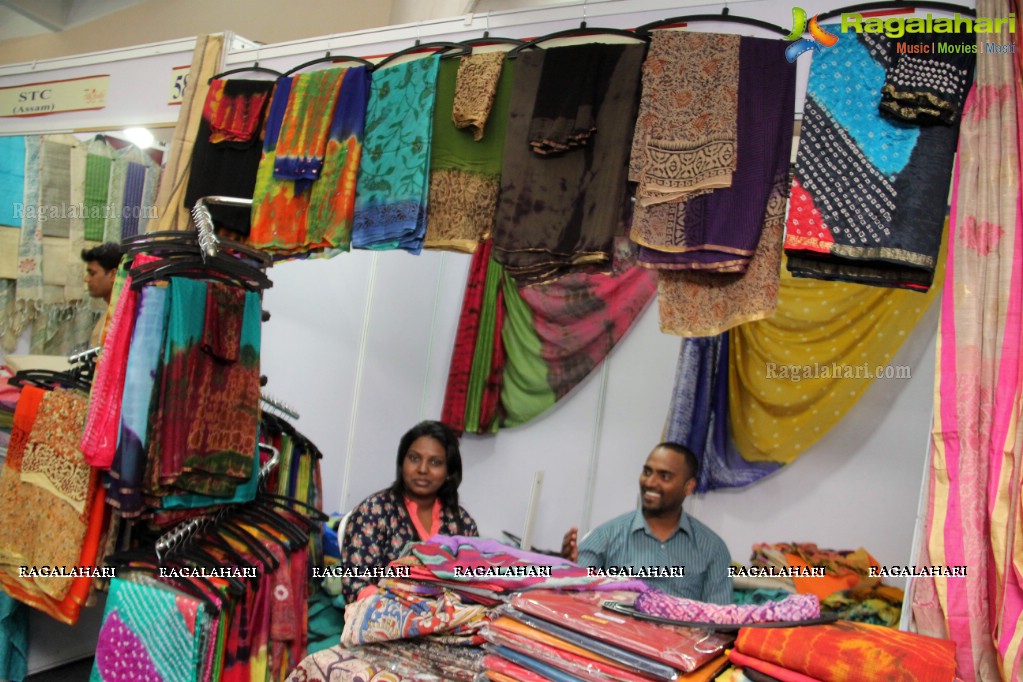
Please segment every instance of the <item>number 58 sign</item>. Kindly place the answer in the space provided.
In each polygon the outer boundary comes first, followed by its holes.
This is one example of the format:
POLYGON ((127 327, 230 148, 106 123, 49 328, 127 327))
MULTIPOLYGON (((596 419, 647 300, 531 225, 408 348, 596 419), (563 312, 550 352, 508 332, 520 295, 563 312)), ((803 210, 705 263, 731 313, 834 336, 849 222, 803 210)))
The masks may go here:
POLYGON ((190 70, 190 66, 183 66, 172 69, 170 95, 168 102, 169 105, 181 104, 188 80, 190 70))

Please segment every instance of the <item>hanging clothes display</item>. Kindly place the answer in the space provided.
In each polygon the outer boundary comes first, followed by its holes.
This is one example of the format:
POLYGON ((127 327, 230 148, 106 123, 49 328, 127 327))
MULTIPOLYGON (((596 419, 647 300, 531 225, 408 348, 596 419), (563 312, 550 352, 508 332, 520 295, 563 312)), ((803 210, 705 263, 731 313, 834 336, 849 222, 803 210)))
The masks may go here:
POLYGON ((431 134, 440 56, 430 56, 374 71, 366 121, 365 152, 359 167, 352 244, 356 248, 383 249, 401 249, 417 254, 421 251, 426 228, 431 134))
MULTIPOLYGON (((815 55, 810 75, 785 242, 789 271, 796 275, 926 291, 934 279, 958 130, 958 123, 916 126, 888 118, 880 108, 887 70, 893 66, 894 40, 881 34, 841 33, 836 45, 815 55)), ((942 42, 965 45, 973 38, 966 33, 942 36, 942 42)), ((969 87, 970 79, 964 76, 955 80, 956 93, 969 87)), ((895 68, 905 62, 896 59, 895 68)))
POLYGON ((526 51, 517 56, 501 176, 501 187, 494 231, 494 258, 521 285, 549 282, 575 271, 610 272, 614 237, 619 234, 625 196, 625 167, 631 139, 644 46, 639 44, 593 44, 526 51), (566 124, 582 111, 591 111, 596 132, 586 144, 560 154, 537 154, 529 141, 531 129, 543 130, 541 118, 558 117, 566 124), (549 112, 544 106, 544 94, 566 88, 578 78, 592 85, 569 105, 574 113, 549 112), (573 64, 585 67, 586 71, 575 71, 573 64))

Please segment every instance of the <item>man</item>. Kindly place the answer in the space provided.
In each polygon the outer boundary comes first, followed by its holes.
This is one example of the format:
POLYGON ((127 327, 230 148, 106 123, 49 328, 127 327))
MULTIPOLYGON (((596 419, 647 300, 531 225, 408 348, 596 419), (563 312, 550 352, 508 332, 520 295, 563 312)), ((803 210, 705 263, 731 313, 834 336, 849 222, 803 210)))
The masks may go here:
MULTIPOLYGON (((84 279, 90 296, 94 298, 101 298, 109 305, 113 289, 116 272, 122 256, 121 247, 115 243, 104 243, 91 249, 82 249, 81 258, 86 264, 86 273, 84 279)), ((90 348, 101 345, 103 331, 105 326, 107 313, 105 307, 103 313, 94 327, 90 340, 90 348)))
POLYGON ((667 442, 656 446, 646 460, 640 478, 641 508, 622 515, 596 528, 577 545, 578 528, 572 528, 564 536, 562 555, 582 565, 607 569, 628 566, 654 573, 669 573, 671 567, 684 566, 684 576, 642 577, 645 582, 669 594, 711 603, 731 604, 732 588, 728 570, 730 555, 722 539, 699 521, 682 512, 683 500, 696 490, 698 462, 693 453, 679 444, 667 442))

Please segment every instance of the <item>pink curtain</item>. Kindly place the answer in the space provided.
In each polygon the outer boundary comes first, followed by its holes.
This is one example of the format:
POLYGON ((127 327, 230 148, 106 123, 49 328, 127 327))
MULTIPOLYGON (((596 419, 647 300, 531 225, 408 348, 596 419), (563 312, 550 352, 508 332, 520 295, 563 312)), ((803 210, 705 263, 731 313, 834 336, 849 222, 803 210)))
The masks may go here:
MULTIPOLYGON (((1023 447, 1023 348, 1023 220, 1021 214, 1019 126, 1020 76, 1016 54, 979 52, 975 83, 964 110, 953 189, 950 241, 939 331, 926 544, 920 559, 928 564, 967 565, 967 578, 929 578, 915 582, 912 603, 920 632, 952 638, 956 645, 959 674, 964 680, 1020 680, 1023 549, 1020 490, 1023 447)), ((977 17, 1006 17, 1012 9, 1009 0, 977 0, 977 17)), ((1004 31, 977 35, 978 45, 1017 43, 1017 36, 1004 31)))

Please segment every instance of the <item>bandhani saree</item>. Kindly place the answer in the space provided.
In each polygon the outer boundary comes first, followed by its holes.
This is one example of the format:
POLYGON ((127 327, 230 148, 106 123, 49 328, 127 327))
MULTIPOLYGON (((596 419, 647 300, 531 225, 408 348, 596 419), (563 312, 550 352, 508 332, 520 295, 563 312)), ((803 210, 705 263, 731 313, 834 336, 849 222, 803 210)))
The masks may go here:
POLYGON ((788 173, 794 115, 796 68, 785 59, 782 41, 742 37, 739 41, 738 118, 734 124, 736 138, 740 151, 730 186, 673 201, 646 205, 641 201, 636 204, 630 235, 633 241, 641 245, 639 259, 644 266, 662 269, 691 269, 717 273, 744 272, 755 252, 764 227, 766 209, 774 187, 788 173))
POLYGON ((655 31, 652 36, 649 53, 643 65, 643 85, 629 165, 629 180, 638 183, 638 202, 646 204, 679 200, 692 193, 731 185, 737 158, 736 123, 738 106, 739 36, 671 31, 655 31))
MULTIPOLYGON (((913 581, 912 604, 922 633, 949 637, 955 642, 959 676, 966 680, 1019 679, 1023 657, 1023 586, 1019 583, 1023 564, 1020 483, 1023 466, 1023 370, 1023 221, 1021 217, 1020 118, 1021 104, 1020 63, 1010 55, 985 51, 977 54, 976 81, 964 107, 950 223, 949 252, 938 340, 928 504, 921 563, 969 566, 968 576, 919 578, 913 581)), ((1005 18, 1013 11, 1020 17, 1020 6, 1003 0, 979 0, 977 17, 1005 18)), ((1003 27, 999 33, 977 35, 978 47, 985 42, 1008 44, 1017 39, 1003 27)))
POLYGON ((442 59, 438 80, 430 163, 429 209, 424 247, 469 252, 475 251, 479 243, 489 237, 492 230, 497 203, 514 64, 512 60, 503 61, 503 53, 481 53, 462 58, 456 72, 456 63, 442 59), (477 104, 477 119, 491 118, 485 134, 480 127, 471 135, 469 130, 457 127, 452 121, 452 106, 474 94, 484 99, 486 90, 493 90, 489 100, 477 104))
POLYGON ((84 204, 85 223, 84 228, 84 239, 91 241, 102 241, 105 221, 104 217, 107 210, 107 199, 109 188, 109 179, 112 165, 113 147, 101 136, 97 136, 88 144, 86 167, 84 204))
POLYGON ((104 478, 108 504, 119 509, 123 518, 138 516, 143 510, 142 481, 148 449, 150 407, 158 364, 162 352, 167 313, 167 287, 150 286, 142 289, 125 372, 119 439, 108 475, 104 478))
POLYGON ((148 580, 144 582, 115 578, 111 581, 90 682, 128 682, 134 680, 146 680, 152 682, 197 682, 204 663, 205 647, 211 620, 204 604, 194 597, 148 580))
POLYGON ((724 333, 713 337, 686 338, 682 340, 669 410, 665 440, 683 444, 695 454, 700 464, 697 485, 697 492, 733 487, 743 487, 757 481, 780 468, 782 464, 774 462, 746 460, 736 447, 731 434, 729 395, 729 333, 724 333))
POLYGON ((886 75, 880 105, 881 112, 895 118, 923 125, 939 124, 952 125, 959 121, 963 104, 971 83, 976 56, 975 52, 967 52, 975 38, 968 32, 956 33, 908 33, 890 44, 891 51, 886 57, 886 75))
POLYGON ((315 181, 320 177, 328 137, 344 73, 343 69, 326 69, 307 73, 301 73, 292 77, 288 100, 275 151, 274 176, 279 179, 315 181))
POLYGON ((364 152, 359 169, 352 242, 354 248, 381 249, 403 249, 417 255, 421 250, 426 227, 431 135, 440 56, 432 55, 374 72, 366 119, 364 152))
POLYGON ((874 682, 882 679, 894 682, 952 682, 957 678, 953 642, 868 624, 840 621, 833 624, 785 628, 741 628, 734 649, 741 653, 824 682, 874 682))
POLYGON ((917 127, 883 117, 878 108, 885 78, 884 57, 891 49, 892 40, 881 34, 839 33, 838 44, 815 55, 810 76, 792 190, 785 245, 790 273, 799 276, 926 291, 934 279, 958 130, 957 126, 938 125, 917 127))
POLYGON ((340 72, 340 89, 332 115, 320 177, 317 181, 280 179, 275 176, 277 148, 289 100, 291 78, 279 79, 267 118, 262 155, 255 183, 251 231, 247 243, 283 258, 320 252, 330 256, 349 249, 356 197, 355 184, 361 157, 363 133, 371 78, 365 67, 334 70, 340 72))
MULTIPOLYGON (((191 210, 198 199, 205 196, 219 195, 243 198, 252 197, 261 155, 261 134, 269 99, 274 88, 274 81, 214 79, 210 84, 203 107, 203 112, 192 153, 188 184, 184 197, 184 209, 191 210)), ((250 234, 250 208, 244 208, 213 205, 210 210, 216 224, 242 236, 250 234)))
POLYGON ((535 112, 535 101, 548 55, 558 50, 567 57, 587 46, 573 46, 523 52, 516 60, 516 73, 512 90, 499 197, 494 232, 494 257, 520 285, 548 282, 578 270, 609 272, 625 200, 626 178, 625 167, 631 138, 643 45, 602 44, 599 48, 600 58, 589 63, 596 69, 595 87, 600 88, 599 109, 595 114, 596 133, 589 144, 566 153, 542 156, 534 153, 529 144, 529 131, 535 112))
POLYGON ((925 297, 901 290, 797 278, 782 270, 777 311, 769 318, 738 326, 729 333, 729 410, 732 435, 742 458, 750 462, 790 463, 821 438, 849 412, 875 379, 890 380, 906 379, 907 374, 888 364, 928 310, 943 282, 944 252, 939 255, 935 285, 925 297))
POLYGON ((25 138, 21 136, 0 137, 0 225, 16 227, 22 227, 22 216, 17 210, 17 206, 23 202, 25 177, 25 138))
POLYGON ((237 485, 248 481, 252 474, 258 427, 260 322, 259 295, 219 283, 172 277, 168 304, 168 318, 150 441, 151 489, 159 494, 159 487, 172 486, 178 490, 222 497, 232 497, 237 485), (218 338, 215 344, 205 342, 215 323, 218 338))

